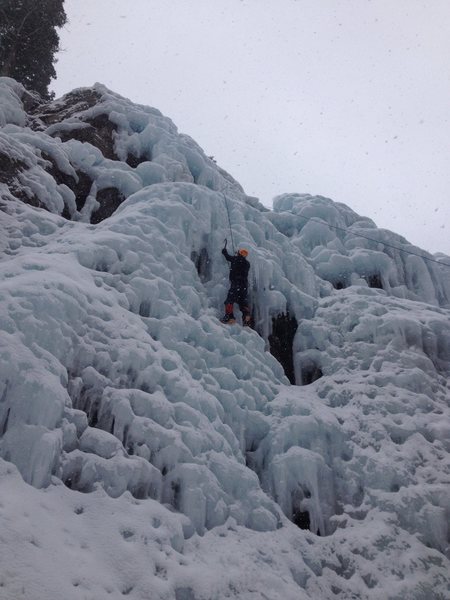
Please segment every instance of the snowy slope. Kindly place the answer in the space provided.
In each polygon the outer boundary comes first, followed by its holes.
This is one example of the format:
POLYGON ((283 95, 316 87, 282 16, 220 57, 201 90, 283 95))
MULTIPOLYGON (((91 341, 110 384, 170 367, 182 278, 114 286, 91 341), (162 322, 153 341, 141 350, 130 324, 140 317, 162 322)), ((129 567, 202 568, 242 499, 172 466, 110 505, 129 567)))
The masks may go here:
POLYGON ((0 79, 0 329, 0 597, 9 600, 137 598, 189 600, 248 599, 444 599, 450 595, 449 491, 450 257, 430 255, 343 205, 321 197, 284 193, 268 212, 158 110, 133 104, 99 85, 74 92, 46 106, 11 79, 0 79), (231 219, 234 241, 250 249, 251 301, 256 331, 219 323, 227 288, 227 265, 220 252, 225 239, 231 219))

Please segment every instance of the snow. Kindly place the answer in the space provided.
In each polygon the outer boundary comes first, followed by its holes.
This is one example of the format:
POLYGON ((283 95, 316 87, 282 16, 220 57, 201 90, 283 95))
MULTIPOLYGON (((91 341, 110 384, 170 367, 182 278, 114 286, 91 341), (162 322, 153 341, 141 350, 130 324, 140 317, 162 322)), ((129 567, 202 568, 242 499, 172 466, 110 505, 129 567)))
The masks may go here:
POLYGON ((133 104, 98 84, 27 114, 20 100, 26 92, 15 81, 0 80, 0 154, 12 158, 11 174, 0 180, 1 209, 0 310, 0 587, 2 600, 145 598, 186 600, 339 598, 444 599, 450 591, 449 513, 450 281, 447 256, 432 256, 328 198, 283 193, 268 212, 158 110, 133 104), (250 299, 256 331, 220 324, 229 268, 220 253, 231 219, 235 243, 250 250, 250 299), (288 312, 298 323, 291 350, 296 385, 290 385, 280 363, 269 353, 278 315, 288 312), (113 159, 105 149, 71 137, 91 129, 105 114, 112 125, 113 159), (92 220, 101 203, 100 191, 118 189, 121 205, 96 224, 92 220), (83 196, 73 191, 84 180, 83 196))

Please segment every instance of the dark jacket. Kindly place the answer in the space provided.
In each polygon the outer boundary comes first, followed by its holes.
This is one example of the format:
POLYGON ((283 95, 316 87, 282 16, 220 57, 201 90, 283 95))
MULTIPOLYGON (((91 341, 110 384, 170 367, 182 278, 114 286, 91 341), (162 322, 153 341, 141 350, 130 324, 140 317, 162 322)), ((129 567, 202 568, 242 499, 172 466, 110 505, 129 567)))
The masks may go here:
POLYGON ((246 258, 240 255, 233 256, 229 254, 225 248, 223 248, 222 253, 230 264, 230 268, 229 279, 232 284, 239 285, 243 287, 247 287, 248 283, 248 273, 250 265, 246 258))

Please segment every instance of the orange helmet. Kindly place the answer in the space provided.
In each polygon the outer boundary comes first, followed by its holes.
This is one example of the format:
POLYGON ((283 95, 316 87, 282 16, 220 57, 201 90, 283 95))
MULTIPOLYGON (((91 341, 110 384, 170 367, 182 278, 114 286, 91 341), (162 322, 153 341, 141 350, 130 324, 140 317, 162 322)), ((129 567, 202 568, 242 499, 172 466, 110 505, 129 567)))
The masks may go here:
POLYGON ((248 255, 248 250, 243 248, 241 248, 238 250, 238 254, 244 257, 247 257, 248 255))

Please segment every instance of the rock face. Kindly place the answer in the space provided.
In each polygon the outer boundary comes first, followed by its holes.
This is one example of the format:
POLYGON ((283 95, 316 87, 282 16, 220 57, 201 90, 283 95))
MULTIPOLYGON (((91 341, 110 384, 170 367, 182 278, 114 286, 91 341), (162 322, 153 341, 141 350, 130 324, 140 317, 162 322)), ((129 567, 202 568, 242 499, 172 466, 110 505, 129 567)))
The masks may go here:
POLYGON ((97 223, 110 216, 126 197, 149 184, 167 181, 198 182, 212 188, 224 187, 224 182, 233 189, 242 189, 235 181, 213 163, 189 137, 179 135, 174 125, 154 109, 135 107, 102 87, 75 90, 60 100, 44 103, 33 97, 33 103, 23 101, 30 95, 19 85, 3 77, 3 97, 9 100, 9 112, 3 116, 4 132, 8 132, 8 142, 13 145, 0 154, 2 169, 2 182, 10 184, 10 191, 16 196, 22 194, 22 201, 54 212, 72 220, 97 223), (15 153, 21 153, 19 144, 26 144, 26 160, 22 162, 15 158, 15 153), (14 188, 13 181, 19 179, 22 186, 14 188), (27 126, 19 131, 11 125, 27 126))
POLYGON ((126 595, 138 599, 304 598, 443 599, 449 587, 448 513, 450 329, 450 258, 431 256, 342 205, 321 197, 284 193, 268 212, 157 110, 134 104, 99 85, 76 91, 45 105, 12 80, 0 79, 0 468, 2 541, 0 587, 7 595, 36 600, 87 597, 101 599, 126 595), (229 230, 228 214, 238 243, 250 249, 250 299, 256 331, 219 324, 228 283, 221 245, 229 230), (66 547, 72 548, 77 560, 64 560, 66 547), (28 568, 15 564, 18 555, 28 568))

